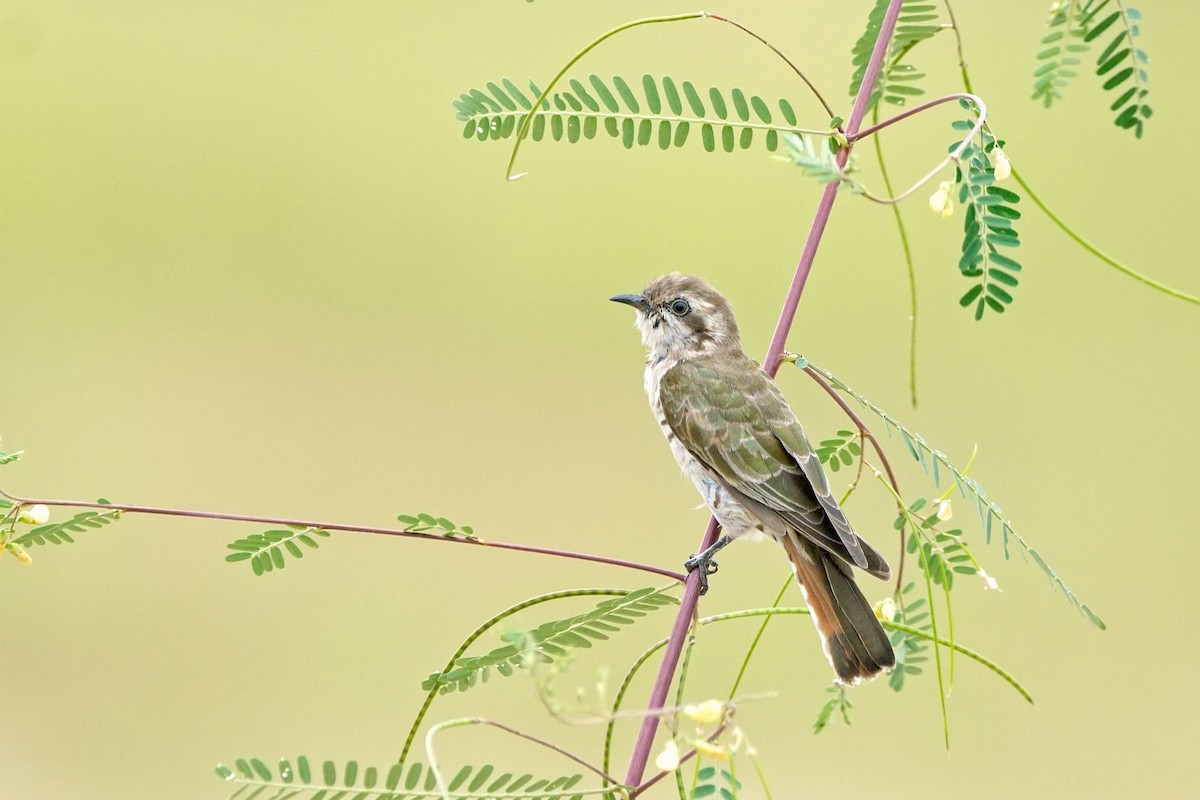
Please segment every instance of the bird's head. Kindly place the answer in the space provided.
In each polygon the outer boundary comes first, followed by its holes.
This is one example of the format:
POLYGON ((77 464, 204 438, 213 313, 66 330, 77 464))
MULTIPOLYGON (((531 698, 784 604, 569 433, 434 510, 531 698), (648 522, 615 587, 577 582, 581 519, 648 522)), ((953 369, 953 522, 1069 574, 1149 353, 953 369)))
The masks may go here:
POLYGON ((666 358, 683 359, 731 348, 740 349, 739 330, 730 305, 721 294, 702 278, 672 273, 653 279, 640 294, 615 295, 611 300, 633 306, 636 310, 636 324, 641 333, 643 343, 649 347, 652 361, 666 358))

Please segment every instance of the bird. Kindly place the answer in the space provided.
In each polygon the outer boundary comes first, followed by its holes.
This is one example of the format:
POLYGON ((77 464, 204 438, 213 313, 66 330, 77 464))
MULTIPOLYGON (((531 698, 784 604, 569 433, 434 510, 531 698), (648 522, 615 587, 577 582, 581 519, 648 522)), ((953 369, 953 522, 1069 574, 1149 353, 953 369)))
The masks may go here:
POLYGON ((831 491, 829 481, 801 425, 773 379, 743 349, 731 303, 703 278, 672 273, 653 279, 640 294, 620 294, 609 299, 636 309, 636 325, 648 350, 643 380, 653 413, 680 467, 694 484, 721 527, 722 535, 712 546, 685 561, 686 569, 700 571, 701 591, 707 591, 707 576, 717 571, 714 554, 735 539, 773 538, 782 545, 796 576, 838 683, 852 686, 893 668, 896 657, 879 619, 854 580, 853 567, 886 581, 891 571, 884 558, 854 531, 831 491))

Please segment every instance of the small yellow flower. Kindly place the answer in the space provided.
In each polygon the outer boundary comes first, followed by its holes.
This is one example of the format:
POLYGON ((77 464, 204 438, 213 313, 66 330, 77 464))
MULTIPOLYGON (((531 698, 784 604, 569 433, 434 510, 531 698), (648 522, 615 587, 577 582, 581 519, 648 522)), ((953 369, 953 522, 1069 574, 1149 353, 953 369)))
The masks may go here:
POLYGON ((724 706, 720 701, 713 699, 697 705, 686 705, 683 710, 684 715, 701 725, 712 724, 722 719, 724 715, 724 706))
POLYGON ((662 752, 658 756, 655 761, 655 764, 658 769, 664 771, 669 771, 677 769, 680 763, 679 756, 679 749, 677 744, 673 739, 668 741, 662 752))
POLYGON ((21 564, 28 565, 32 563, 32 559, 22 546, 14 542, 11 542, 6 545, 6 549, 13 553, 13 554, 21 564))
POLYGON ((43 504, 38 504, 23 508, 19 516, 19 521, 26 524, 39 525, 45 524, 48 521, 50 514, 48 507, 43 504))
POLYGON ((953 516, 953 511, 951 501, 947 499, 938 502, 936 510, 936 516, 939 521, 949 521, 953 516))
POLYGON ((932 213, 940 215, 944 219, 949 218, 953 213, 953 203, 950 197, 950 191, 951 185, 949 181, 943 181, 938 186, 938 188, 931 196, 929 200, 929 207, 932 213))
POLYGON ((874 608, 874 613, 878 619, 891 622, 895 619, 897 612, 897 608, 894 600, 890 597, 886 597, 877 603, 874 608))
POLYGON ((992 156, 994 168, 994 176, 996 180, 1004 180, 1011 176, 1011 165, 1008 159, 1004 153, 1000 148, 995 148, 992 152, 992 156))
POLYGON ((728 751, 721 747, 703 740, 698 740, 694 742, 694 747, 698 755, 707 757, 715 760, 728 761, 730 757, 728 751))

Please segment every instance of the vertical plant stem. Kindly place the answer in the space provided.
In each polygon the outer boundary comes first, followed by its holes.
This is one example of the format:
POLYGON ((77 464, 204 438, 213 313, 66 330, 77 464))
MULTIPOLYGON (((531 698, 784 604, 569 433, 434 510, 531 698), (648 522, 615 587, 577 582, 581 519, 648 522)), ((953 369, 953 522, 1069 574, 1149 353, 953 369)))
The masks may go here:
MULTIPOLYGON (((910 342, 909 367, 910 399, 913 409, 917 407, 918 402, 917 389, 917 323, 918 301, 916 283, 915 268, 906 228, 900 210, 899 204, 890 204, 896 222, 906 265, 910 299, 910 342)), ((872 138, 883 182, 888 196, 895 194, 886 165, 882 148, 881 138, 878 134, 872 138)), ((873 112, 873 123, 878 123, 878 105, 873 112)))
MULTIPOLYGON (((680 657, 691 619, 695 615, 699 597, 699 572, 693 571, 688 575, 679 611, 661 664, 631 757, 625 781, 626 786, 641 784, 659 721, 657 712, 662 708, 680 657)), ((830 215, 837 192, 837 183, 825 187, 764 362, 764 367, 772 377, 777 372, 788 335, 819 244, 830 215)), ((853 136, 859 130, 871 92, 876 82, 904 0, 891 0, 881 25, 880 31, 857 94, 846 127, 847 137, 853 136)), ((716 541, 718 526, 716 519, 710 519, 700 546, 701 551, 716 541)), ((838 166, 844 166, 849 156, 850 144, 839 152, 838 166)))

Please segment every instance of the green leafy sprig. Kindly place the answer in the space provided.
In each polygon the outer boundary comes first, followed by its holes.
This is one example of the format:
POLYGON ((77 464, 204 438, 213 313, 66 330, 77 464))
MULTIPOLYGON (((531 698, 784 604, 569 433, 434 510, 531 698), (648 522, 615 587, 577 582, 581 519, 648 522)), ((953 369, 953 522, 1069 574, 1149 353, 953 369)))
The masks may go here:
POLYGON ((460 526, 444 517, 437 517, 423 512, 416 515, 402 514, 396 518, 405 525, 404 530, 410 532, 435 532, 447 538, 460 538, 472 540, 478 540, 472 527, 466 525, 460 526))
POLYGON ((318 549, 319 545, 316 537, 329 537, 330 533, 324 529, 301 526, 295 526, 288 529, 275 529, 236 540, 226 546, 232 552, 225 556, 225 562, 235 563, 248 560, 255 575, 259 576, 272 572, 277 569, 282 570, 287 564, 285 554, 299 560, 305 553, 300 544, 311 550, 318 549))
POLYGON ((1093 624, 1102 630, 1106 629, 1106 624, 1090 607, 1081 601, 1059 575, 1027 541, 1015 531, 998 504, 989 499, 982 485, 974 479, 968 477, 951 462, 945 454, 931 447, 923 438, 849 386, 835 375, 801 358, 796 364, 814 371, 841 392, 848 395, 882 419, 889 435, 898 434, 910 455, 919 463, 923 471, 932 478, 935 486, 941 486, 942 472, 948 472, 953 485, 963 497, 974 501, 985 536, 985 542, 991 543, 994 532, 998 529, 1005 559, 1010 558, 1010 544, 1014 543, 1019 551, 1031 559, 1063 593, 1067 600, 1093 624))
MULTIPOLYGON (((702 93, 690 82, 644 75, 639 83, 615 75, 609 82, 592 73, 584 82, 574 78, 566 82, 571 88, 550 93, 533 119, 528 136, 538 142, 545 138, 572 143, 596 138, 602 129, 610 138, 619 139, 625 148, 655 144, 662 150, 684 147, 695 129, 706 152, 750 149, 758 133, 767 151, 776 152, 783 134, 801 133, 793 106, 784 98, 770 105, 758 95, 750 95, 736 87, 727 94, 714 87, 702 93)), ((457 119, 464 122, 463 137, 483 141, 508 139, 516 133, 524 116, 532 109, 533 101, 509 78, 487 83, 484 90, 472 88, 453 101, 457 119)), ((534 100, 543 93, 531 79, 527 84, 534 100)))
POLYGON ((889 675, 889 686, 896 692, 902 691, 909 676, 921 674, 923 670, 920 664, 929 660, 926 651, 931 633, 929 607, 926 596, 915 595, 916 583, 910 582, 903 587, 897 601, 897 617, 905 625, 922 632, 924 636, 893 629, 890 636, 897 663, 889 675))
POLYGON ((908 506, 908 512, 897 516, 893 526, 898 532, 912 526, 911 521, 916 520, 920 524, 906 536, 906 551, 910 554, 917 554, 919 568, 928 573, 933 583, 948 589, 952 588, 955 574, 975 575, 979 573, 978 562, 970 552, 962 538, 963 533, 960 529, 942 530, 938 527, 940 519, 936 512, 923 517, 916 513, 925 508, 928 502, 925 498, 919 498, 908 506))
POLYGON ((820 463, 826 466, 830 471, 835 473, 846 467, 852 466, 855 460, 861 453, 860 434, 856 432, 847 430, 838 430, 834 436, 820 441, 816 451, 820 463))
POLYGON ((441 694, 466 690, 488 680, 493 670, 503 677, 511 676, 515 670, 526 668, 531 662, 552 663, 568 655, 571 650, 591 648, 595 642, 607 641, 611 635, 660 607, 679 603, 664 589, 644 588, 602 602, 586 613, 544 623, 533 630, 507 633, 500 637, 509 644, 481 656, 457 658, 450 670, 432 673, 421 685, 428 692, 436 687, 441 694))
POLYGON ((742 788, 742 783, 730 771, 711 766, 700 767, 696 774, 697 782, 689 797, 694 799, 718 797, 724 800, 735 800, 737 794, 742 788))
MULTIPOLYGON (((913 66, 902 62, 902 58, 917 44, 932 37, 940 30, 936 6, 926 0, 905 0, 898 19, 895 33, 890 43, 878 78, 867 105, 867 111, 872 110, 880 101, 899 106, 906 105, 909 100, 924 94, 924 90, 916 83, 926 75, 913 66)), ((854 70, 849 89, 850 96, 857 95, 890 0, 877 0, 869 14, 866 27, 853 47, 851 53, 854 70)))
POLYGON ((784 136, 785 152, 784 159, 800 168, 802 173, 817 180, 821 184, 835 183, 840 181, 853 192, 860 193, 864 190, 861 185, 847 176, 858 168, 852 155, 844 167, 838 165, 837 149, 829 145, 830 139, 821 140, 816 137, 804 134, 790 133, 784 136))
MULTIPOLYGON (((995 139, 985 125, 980 131, 980 143, 969 143, 961 154, 956 170, 956 180, 959 202, 965 206, 963 241, 958 266, 962 276, 972 279, 973 283, 959 301, 964 308, 974 304, 975 320, 981 320, 986 309, 1001 313, 1014 298, 1010 292, 1018 283, 1017 274, 1023 269, 1013 252, 1021 243, 1013 226, 1022 214, 1013 206, 1021 200, 1015 192, 996 185, 996 170, 988 154, 1001 152, 1003 141, 995 139)), ((951 124, 955 130, 966 131, 974 128, 975 120, 957 120, 951 124)), ((961 142, 955 142, 950 150, 959 146, 961 142)))
POLYGON ((75 543, 75 539, 71 535, 105 527, 120 518, 122 512, 118 509, 105 512, 91 510, 81 512, 65 521, 40 526, 18 536, 13 537, 10 542, 25 547, 51 544, 55 545, 75 543))
POLYGON ((1114 34, 1095 61, 1094 70, 1105 91, 1116 93, 1109 110, 1117 113, 1112 123, 1121 129, 1133 130, 1136 137, 1142 138, 1145 123, 1152 115, 1152 109, 1145 101, 1149 92, 1147 67, 1149 56, 1139 45, 1141 12, 1117 0, 1063 0, 1052 4, 1047 22, 1048 31, 1041 39, 1042 48, 1037 55, 1039 65, 1034 72, 1034 99, 1041 99, 1046 108, 1063 96, 1062 91, 1072 77, 1076 77, 1083 55, 1095 41, 1106 34, 1114 34))
MULTIPOLYGON (((237 758, 232 767, 220 764, 214 769, 220 778, 237 786, 229 798, 306 798, 313 800, 438 800, 446 796, 438 789, 436 773, 417 762, 395 764, 385 770, 370 766, 360 769, 357 761, 348 761, 340 770, 335 762, 326 759, 318 768, 304 755, 294 760, 281 759, 274 771, 263 760, 256 758, 237 758)), ((450 795, 454 799, 491 800, 526 798, 554 798, 571 796, 570 790, 583 778, 579 773, 551 779, 537 778, 531 774, 500 773, 491 765, 462 767, 446 785, 450 795)))
MULTIPOLYGON (((814 734, 823 732, 838 716, 848 726, 852 724, 849 712, 853 707, 845 686, 834 684, 824 690, 831 695, 821 708, 813 725, 814 734)), ((901 665, 897 661, 897 669, 901 665)))

